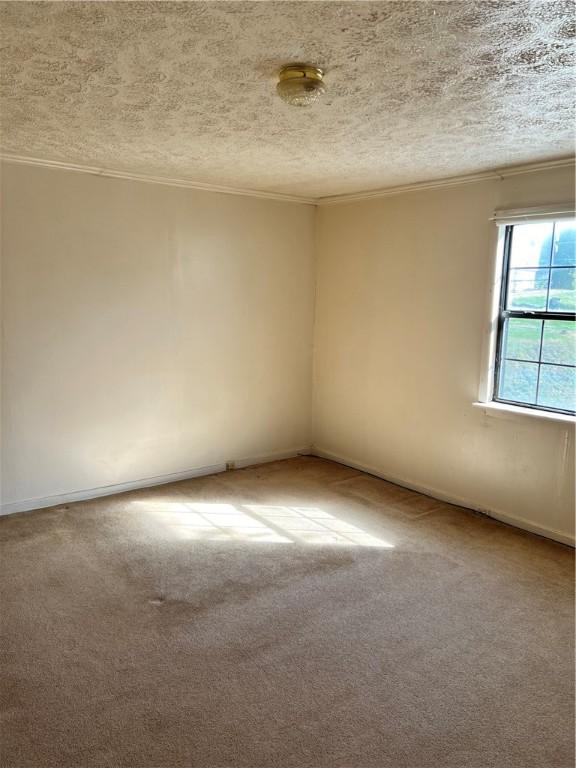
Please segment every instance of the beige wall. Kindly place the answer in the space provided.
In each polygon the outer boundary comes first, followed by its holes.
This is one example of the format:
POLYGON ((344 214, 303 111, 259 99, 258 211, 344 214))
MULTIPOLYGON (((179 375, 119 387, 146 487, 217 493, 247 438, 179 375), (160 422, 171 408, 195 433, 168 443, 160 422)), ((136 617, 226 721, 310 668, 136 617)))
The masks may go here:
POLYGON ((2 472, 4 504, 174 473, 220 462, 300 449, 310 443, 311 347, 314 290, 313 251, 314 207, 195 191, 68 172, 4 164, 3 171, 3 345, 2 472))
POLYGON ((30 500, 181 472, 226 461, 294 451, 314 443, 318 450, 381 474, 554 535, 569 536, 573 530, 574 432, 568 426, 538 420, 492 418, 471 406, 477 398, 488 317, 488 296, 496 229, 488 220, 495 208, 563 203, 573 195, 573 176, 565 169, 322 208, 208 193, 68 172, 5 164, 3 171, 3 314, 2 501, 10 509, 30 500), (317 277, 313 434, 310 425, 315 216, 317 277))
POLYGON ((488 297, 495 243, 495 226, 488 220, 495 208, 518 207, 569 201, 574 195, 574 176, 565 168, 432 191, 413 193, 320 209, 318 221, 318 293, 316 313, 314 412, 313 442, 318 449, 387 476, 520 522, 535 529, 570 537, 574 529, 574 427, 530 418, 512 420, 485 415, 471 405, 477 399, 483 359, 481 351, 489 317, 488 297))

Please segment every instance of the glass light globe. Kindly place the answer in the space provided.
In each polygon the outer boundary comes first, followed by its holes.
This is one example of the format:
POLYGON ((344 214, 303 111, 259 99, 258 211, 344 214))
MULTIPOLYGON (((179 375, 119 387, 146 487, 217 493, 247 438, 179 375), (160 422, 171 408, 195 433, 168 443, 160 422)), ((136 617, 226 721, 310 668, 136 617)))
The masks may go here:
POLYGON ((280 72, 277 87, 277 93, 287 103, 293 106, 307 106, 316 101, 325 91, 325 86, 323 82, 323 71, 316 67, 298 64, 285 66, 280 72))

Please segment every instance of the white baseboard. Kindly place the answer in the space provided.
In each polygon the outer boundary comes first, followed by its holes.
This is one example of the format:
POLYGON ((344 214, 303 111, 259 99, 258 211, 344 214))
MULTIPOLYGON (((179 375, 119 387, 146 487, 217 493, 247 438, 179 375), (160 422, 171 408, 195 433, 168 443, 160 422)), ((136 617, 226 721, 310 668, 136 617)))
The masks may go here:
POLYGON ((235 463, 235 468, 240 469, 259 464, 267 463, 296 457, 297 456, 310 455, 311 451, 310 447, 296 449, 266 454, 249 458, 237 460, 235 463))
POLYGON ((537 524, 523 518, 517 517, 501 511, 477 506, 471 500, 451 494, 436 488, 419 485, 398 477, 382 472, 376 468, 359 463, 351 459, 337 455, 319 448, 313 447, 311 451, 311 455, 333 461, 358 470, 395 484, 437 499, 443 501, 470 509, 510 525, 573 547, 576 546, 575 537, 560 531, 537 524))
MULTIPOLYGON (((150 477, 122 483, 87 489, 49 496, 29 499, 6 503, 0 506, 0 516, 35 510, 73 502, 93 499, 122 493, 133 490, 176 482, 197 477, 216 474, 226 471, 226 461, 214 464, 164 475, 150 477)), ((310 447, 305 447, 255 456, 234 461, 236 468, 240 469, 255 465, 310 454, 310 447)))

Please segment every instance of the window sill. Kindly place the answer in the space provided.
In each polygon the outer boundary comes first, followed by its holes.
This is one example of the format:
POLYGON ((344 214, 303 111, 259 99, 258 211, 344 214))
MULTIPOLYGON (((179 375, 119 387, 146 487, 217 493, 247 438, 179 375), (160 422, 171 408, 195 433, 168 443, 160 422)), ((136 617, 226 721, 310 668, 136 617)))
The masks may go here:
POLYGON ((516 406, 490 401, 492 402, 474 402, 473 406, 484 411, 485 415, 515 420, 523 420, 525 416, 537 419, 566 424, 575 424, 576 420, 575 416, 516 406))

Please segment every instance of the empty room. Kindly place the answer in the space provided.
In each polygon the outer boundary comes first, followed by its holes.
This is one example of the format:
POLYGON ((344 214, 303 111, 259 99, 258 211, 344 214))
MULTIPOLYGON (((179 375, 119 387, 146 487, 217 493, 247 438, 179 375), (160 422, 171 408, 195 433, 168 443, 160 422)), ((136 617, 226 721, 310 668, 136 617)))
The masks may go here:
POLYGON ((575 54, 576 8, 571 0, 493 0, 94 2, 0 2, 1 253, 0 764, 3 768, 574 768, 574 573, 576 373, 575 54))

